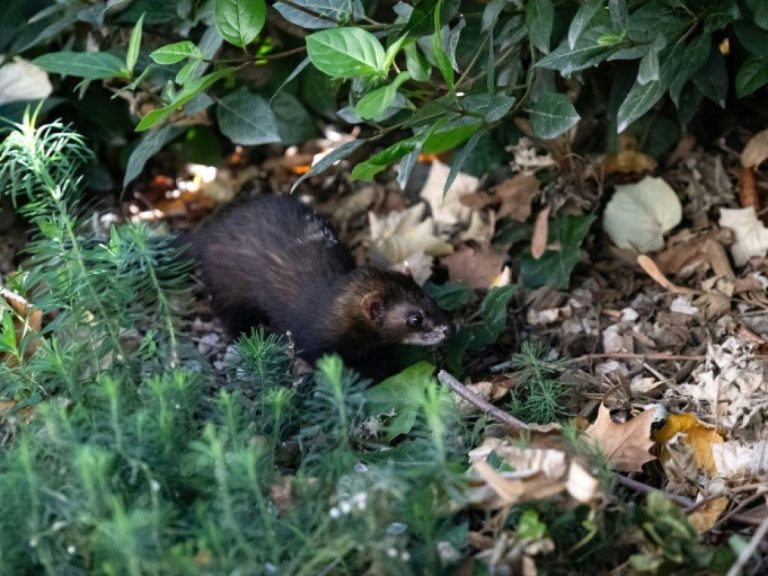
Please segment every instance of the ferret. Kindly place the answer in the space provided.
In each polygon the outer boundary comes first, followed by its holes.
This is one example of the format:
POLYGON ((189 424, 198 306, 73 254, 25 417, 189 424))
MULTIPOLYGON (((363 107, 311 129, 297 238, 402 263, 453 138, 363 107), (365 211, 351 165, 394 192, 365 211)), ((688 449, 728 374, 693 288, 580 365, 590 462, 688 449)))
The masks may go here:
POLYGON ((188 239, 189 249, 211 298, 211 307, 232 337, 261 324, 268 324, 278 332, 290 332, 298 355, 310 363, 326 353, 337 353, 351 366, 364 373, 368 359, 396 343, 435 347, 454 333, 454 326, 448 317, 407 273, 369 266, 357 268, 349 251, 340 241, 330 223, 298 200, 279 196, 260 196, 226 209, 188 239))

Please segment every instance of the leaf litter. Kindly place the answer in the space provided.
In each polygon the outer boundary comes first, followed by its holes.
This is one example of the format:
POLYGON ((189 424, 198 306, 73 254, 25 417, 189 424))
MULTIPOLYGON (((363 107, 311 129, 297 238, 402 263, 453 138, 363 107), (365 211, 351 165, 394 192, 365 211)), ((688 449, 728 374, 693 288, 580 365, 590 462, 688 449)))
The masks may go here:
MULTIPOLYGON (((524 286, 509 300, 507 326, 498 340, 464 348, 463 380, 478 396, 504 410, 513 410, 520 393, 517 364, 509 360, 523 342, 544 342, 555 357, 570 359, 555 377, 567 385, 564 424, 570 423, 616 474, 631 472, 636 483, 691 503, 682 512, 701 535, 721 531, 736 519, 757 524, 767 508, 756 496, 768 482, 768 382, 765 360, 768 347, 768 265, 757 208, 740 207, 730 167, 744 159, 756 171, 767 156, 761 135, 742 156, 705 153, 690 143, 660 168, 640 151, 629 148, 607 162, 606 180, 598 183, 591 168, 563 167, 570 143, 567 139, 543 148, 525 137, 509 150, 511 161, 500 176, 482 179, 460 173, 446 194, 442 191, 450 168, 438 159, 424 158, 416 166, 404 191, 391 180, 360 186, 347 180, 350 161, 340 161, 327 173, 309 176, 295 191, 333 219, 358 262, 371 261, 401 269, 405 261, 421 283, 434 278, 468 285, 476 295, 455 311, 459 323, 478 325, 481 300, 491 287, 521 282, 521 255, 530 249, 533 261, 550 253, 573 267, 562 284, 562 271, 538 270, 541 275, 560 273, 555 286, 524 286), (548 229, 569 217, 591 215, 610 219, 597 202, 603 188, 621 193, 621 186, 641 184, 644 174, 655 170, 652 186, 663 180, 663 204, 645 197, 644 189, 631 188, 635 206, 651 212, 613 224, 614 234, 607 238, 592 226, 576 247, 553 242, 548 229), (626 221, 653 222, 643 240, 610 240, 626 221)), ((552 543, 544 533, 521 541, 517 533, 501 528, 511 505, 540 500, 599 508, 611 497, 597 470, 564 437, 564 431, 526 432, 492 424, 493 417, 462 399, 463 410, 489 419, 475 447, 469 446, 465 508, 490 511, 488 520, 467 533, 478 558, 532 558, 551 549, 552 543)), ((297 174, 307 174, 313 158, 327 154, 335 145, 328 139, 271 159, 256 171, 250 171, 245 151, 233 156, 218 177, 207 183, 192 170, 186 189, 198 194, 215 182, 211 197, 227 199, 238 191, 289 190, 297 174)), ((193 313, 199 341, 215 367, 223 368, 229 350, 225 340, 205 336, 220 329, 204 306, 193 313)), ((168 216, 194 221, 200 216, 193 202, 168 216)), ((290 491, 274 487, 282 509, 289 508, 290 491)), ((382 435, 387 428, 371 422, 371 435, 382 435)), ((130 214, 147 210, 135 199, 130 214)), ((185 191, 179 179, 170 188, 185 191)), ((459 553, 445 545, 441 554, 459 553)))

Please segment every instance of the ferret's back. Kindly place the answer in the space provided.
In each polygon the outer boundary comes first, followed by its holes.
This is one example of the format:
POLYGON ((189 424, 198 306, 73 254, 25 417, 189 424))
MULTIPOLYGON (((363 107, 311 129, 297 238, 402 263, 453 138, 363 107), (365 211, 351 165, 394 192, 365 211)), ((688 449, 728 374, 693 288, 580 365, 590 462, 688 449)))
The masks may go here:
POLYGON ((328 222, 314 213, 310 208, 295 199, 275 196, 261 196, 229 207, 191 237, 190 251, 212 296, 212 305, 232 333, 237 333, 265 320, 280 330, 296 324, 300 320, 290 315, 306 309, 307 298, 322 298, 322 291, 354 268, 354 261, 346 248, 339 241, 328 222))

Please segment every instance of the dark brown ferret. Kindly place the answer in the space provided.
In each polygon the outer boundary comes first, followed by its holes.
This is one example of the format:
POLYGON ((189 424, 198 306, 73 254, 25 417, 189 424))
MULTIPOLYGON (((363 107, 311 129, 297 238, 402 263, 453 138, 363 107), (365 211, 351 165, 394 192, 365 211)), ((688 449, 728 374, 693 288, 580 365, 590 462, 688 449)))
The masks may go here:
POLYGON ((233 206, 215 218, 189 239, 191 254, 211 295, 212 307, 232 336, 247 331, 261 323, 267 323, 278 331, 291 333, 298 355, 311 362, 326 353, 337 352, 350 364, 365 372, 366 358, 393 344, 437 345, 452 333, 453 326, 450 320, 425 293, 409 274, 371 267, 356 268, 353 259, 328 222, 298 200, 275 196, 262 196, 233 206))

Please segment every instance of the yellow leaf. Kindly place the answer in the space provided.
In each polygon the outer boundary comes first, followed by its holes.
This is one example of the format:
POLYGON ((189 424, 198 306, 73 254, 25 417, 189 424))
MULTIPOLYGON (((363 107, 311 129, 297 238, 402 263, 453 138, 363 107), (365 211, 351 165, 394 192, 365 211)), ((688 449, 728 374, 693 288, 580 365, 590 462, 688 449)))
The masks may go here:
MULTIPOLYGON (((692 448, 697 467, 711 474, 715 473, 716 469, 712 453, 712 444, 725 442, 723 438, 715 428, 704 424, 692 413, 670 415, 665 425, 654 435, 658 443, 666 444, 678 434, 683 434, 685 440, 692 448)), ((666 449, 662 456, 662 461, 670 457, 666 449)))
POLYGON ((694 529, 699 533, 703 533, 710 530, 724 510, 727 508, 729 502, 728 498, 721 496, 705 503, 688 517, 689 522, 694 529))

